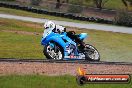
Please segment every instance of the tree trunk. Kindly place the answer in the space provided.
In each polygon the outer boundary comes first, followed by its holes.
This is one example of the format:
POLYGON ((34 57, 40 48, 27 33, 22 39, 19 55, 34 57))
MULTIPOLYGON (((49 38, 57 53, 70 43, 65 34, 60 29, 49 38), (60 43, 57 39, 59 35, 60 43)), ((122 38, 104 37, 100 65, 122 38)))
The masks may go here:
POLYGON ((126 0, 122 0, 123 4, 127 7, 128 7, 126 0))
POLYGON ((56 7, 56 9, 59 9, 61 5, 60 0, 57 0, 56 7))
POLYGON ((102 0, 97 0, 99 1, 98 4, 98 8, 101 9, 102 9, 102 0))
POLYGON ((101 11, 102 7, 102 0, 94 0, 94 2, 97 8, 99 8, 101 11))

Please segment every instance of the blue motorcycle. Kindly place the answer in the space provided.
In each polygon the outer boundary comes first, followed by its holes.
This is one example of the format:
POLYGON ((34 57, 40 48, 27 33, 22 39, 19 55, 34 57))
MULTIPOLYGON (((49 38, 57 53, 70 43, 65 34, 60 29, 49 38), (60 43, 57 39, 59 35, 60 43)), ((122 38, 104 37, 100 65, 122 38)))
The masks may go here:
MULTIPOLYGON (((84 60, 95 61, 99 61, 100 59, 100 55, 97 49, 91 45, 87 44, 85 44, 85 50, 80 50, 79 48, 79 44, 77 43, 73 40, 67 36, 67 32, 60 33, 56 33, 49 29, 47 30, 45 30, 43 34, 43 36, 41 42, 41 43, 44 47, 44 48, 43 52, 47 59, 62 60, 84 60)), ((83 33, 76 35, 79 36, 80 39, 83 40, 88 36, 87 33, 83 33)))

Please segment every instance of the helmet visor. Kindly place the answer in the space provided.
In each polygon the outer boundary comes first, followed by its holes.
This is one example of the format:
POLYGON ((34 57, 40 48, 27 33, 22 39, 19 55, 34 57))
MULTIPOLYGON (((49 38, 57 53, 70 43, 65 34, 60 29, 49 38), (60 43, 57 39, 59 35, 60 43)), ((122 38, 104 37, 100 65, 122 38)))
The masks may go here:
POLYGON ((45 29, 49 29, 49 27, 45 27, 45 29))

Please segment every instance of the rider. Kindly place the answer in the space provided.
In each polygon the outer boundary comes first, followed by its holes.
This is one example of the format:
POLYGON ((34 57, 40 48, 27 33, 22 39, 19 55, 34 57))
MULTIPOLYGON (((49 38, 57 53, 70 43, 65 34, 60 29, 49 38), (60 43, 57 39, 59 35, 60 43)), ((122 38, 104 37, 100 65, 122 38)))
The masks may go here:
MULTIPOLYGON (((54 22, 50 21, 46 21, 48 22, 45 22, 44 27, 44 29, 46 29, 50 28, 53 32, 58 33, 66 32, 66 28, 62 26, 58 25, 57 26, 54 22)), ((74 41, 80 44, 79 47, 80 45, 80 49, 84 49, 85 48, 85 44, 77 35, 76 36, 74 31, 69 31, 68 33, 67 31, 67 36, 71 38, 72 40, 76 40, 74 41)))

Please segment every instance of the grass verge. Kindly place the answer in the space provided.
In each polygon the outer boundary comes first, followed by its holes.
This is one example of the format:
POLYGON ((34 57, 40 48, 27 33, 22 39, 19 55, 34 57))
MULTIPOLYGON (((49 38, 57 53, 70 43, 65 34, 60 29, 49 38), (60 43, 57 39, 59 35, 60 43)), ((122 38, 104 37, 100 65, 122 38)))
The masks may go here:
MULTIPOLYGON (((0 48, 0 57, 16 58, 39 58, 44 58, 42 51, 43 50, 43 46, 40 44, 41 38, 43 31, 43 25, 41 24, 34 23, 21 21, 5 19, 0 19, 0 48), (30 33, 35 33, 41 33, 38 35, 34 34, 30 35, 30 33), (26 34, 21 33, 21 31, 24 32, 29 32, 29 35, 28 33, 26 34), (12 31, 13 32, 8 32, 8 31, 12 31), (19 32, 16 32, 17 31, 19 32)), ((117 33, 101 31, 93 30, 88 29, 90 30, 85 29, 71 28, 68 27, 67 29, 69 30, 73 30, 77 33, 80 33, 85 32, 89 34, 89 37, 84 41, 87 43, 91 44, 96 47, 99 51, 101 56, 101 60, 106 61, 116 61, 131 62, 132 54, 131 56, 132 48, 132 35, 130 34, 117 33)))
POLYGON ((10 76, 0 76, 0 88, 130 88, 132 84, 132 82, 131 82, 128 84, 88 84, 81 86, 77 85, 76 80, 77 79, 73 76, 66 75, 64 76, 48 76, 32 75, 27 75, 23 76, 17 75, 12 75, 10 76))
POLYGON ((40 44, 41 36, 31 35, 26 35, 14 33, 2 32, 0 32, 0 47, 1 45, 0 52, 0 57, 3 58, 16 58, 21 59, 19 58, 24 59, 22 58, 26 59, 29 59, 44 58, 44 56, 42 52, 43 48, 40 44))

